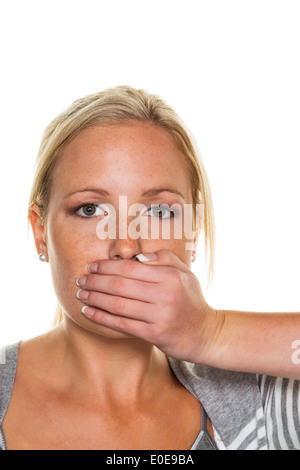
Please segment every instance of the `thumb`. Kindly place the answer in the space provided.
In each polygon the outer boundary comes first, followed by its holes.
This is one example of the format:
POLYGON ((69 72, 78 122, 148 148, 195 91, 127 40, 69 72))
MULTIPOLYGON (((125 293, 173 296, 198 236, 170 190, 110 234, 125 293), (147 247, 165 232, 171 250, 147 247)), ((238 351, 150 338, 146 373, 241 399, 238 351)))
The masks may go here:
POLYGON ((144 263, 155 265, 161 265, 170 266, 178 269, 185 272, 190 272, 190 270, 186 264, 182 261, 172 252, 166 249, 162 249, 154 253, 145 253, 137 255, 136 259, 144 263))

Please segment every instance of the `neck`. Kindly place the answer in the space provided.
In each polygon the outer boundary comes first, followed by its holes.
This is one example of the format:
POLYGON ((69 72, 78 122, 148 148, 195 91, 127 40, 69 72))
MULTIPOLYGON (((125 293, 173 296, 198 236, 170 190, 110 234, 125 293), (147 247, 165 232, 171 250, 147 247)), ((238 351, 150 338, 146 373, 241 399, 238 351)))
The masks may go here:
POLYGON ((56 343, 58 348, 56 349, 60 364, 64 363, 64 368, 68 370, 67 376, 71 377, 72 389, 77 388, 81 393, 85 393, 104 394, 111 399, 133 401, 145 399, 155 385, 172 378, 168 362, 164 354, 151 344, 137 338, 131 338, 111 339, 94 333, 84 329, 65 316, 63 323, 55 330, 56 343))

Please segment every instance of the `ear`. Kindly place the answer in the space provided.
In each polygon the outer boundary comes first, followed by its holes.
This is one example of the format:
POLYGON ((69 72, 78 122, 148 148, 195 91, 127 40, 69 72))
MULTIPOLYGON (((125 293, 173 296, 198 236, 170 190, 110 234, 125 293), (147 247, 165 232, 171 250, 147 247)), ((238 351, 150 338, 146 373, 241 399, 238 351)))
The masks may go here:
POLYGON ((198 243, 199 239, 203 226, 203 215, 201 212, 200 216, 197 212, 196 225, 196 226, 193 239, 193 243, 194 249, 193 247, 193 252, 196 253, 198 243))
POLYGON ((47 253, 46 232, 46 228, 42 221, 41 212, 40 207, 36 204, 34 204, 31 210, 31 212, 29 218, 35 242, 36 247, 38 254, 45 253, 47 253))

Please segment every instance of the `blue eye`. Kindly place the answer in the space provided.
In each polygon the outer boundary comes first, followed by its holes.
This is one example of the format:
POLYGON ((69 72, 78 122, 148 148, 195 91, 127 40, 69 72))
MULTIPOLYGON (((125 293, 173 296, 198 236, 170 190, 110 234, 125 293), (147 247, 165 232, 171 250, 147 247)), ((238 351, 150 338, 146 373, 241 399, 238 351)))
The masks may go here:
POLYGON ((148 209, 148 211, 153 211, 154 215, 155 213, 154 217, 160 219, 168 219, 174 217, 174 211, 171 210, 168 206, 160 205, 151 205, 151 208, 148 209))

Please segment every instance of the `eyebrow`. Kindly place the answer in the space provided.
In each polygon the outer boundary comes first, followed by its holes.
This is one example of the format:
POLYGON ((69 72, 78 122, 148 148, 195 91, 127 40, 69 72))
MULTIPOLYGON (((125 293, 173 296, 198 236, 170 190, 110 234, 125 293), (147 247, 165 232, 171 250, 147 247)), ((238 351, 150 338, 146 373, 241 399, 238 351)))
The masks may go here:
MULTIPOLYGON (((179 191, 175 188, 170 187, 167 187, 163 188, 156 188, 150 189, 146 191, 141 194, 141 197, 150 197, 155 196, 163 192, 168 192, 173 193, 178 195, 184 200, 185 200, 185 196, 179 191)), ((89 192, 93 192, 103 196, 110 196, 110 193, 103 189, 99 188, 85 188, 83 189, 79 189, 67 194, 64 199, 65 199, 77 193, 89 192)))

